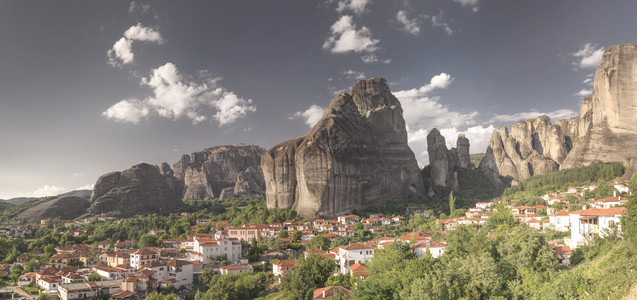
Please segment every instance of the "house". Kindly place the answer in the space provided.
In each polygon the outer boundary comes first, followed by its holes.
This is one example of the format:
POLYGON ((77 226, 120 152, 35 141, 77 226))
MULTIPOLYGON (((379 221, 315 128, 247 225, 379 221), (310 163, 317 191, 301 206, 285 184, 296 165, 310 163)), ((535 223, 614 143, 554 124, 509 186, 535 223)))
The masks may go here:
POLYGON ((251 265, 246 265, 232 264, 230 265, 219 267, 221 275, 226 275, 238 273, 248 272, 252 273, 253 269, 251 265))
POLYGON ((168 262, 168 276, 175 281, 171 284, 177 289, 179 289, 184 286, 189 287, 193 284, 194 265, 191 261, 173 259, 168 262))
POLYGON ((242 255, 242 247, 240 242, 235 238, 228 238, 228 235, 222 231, 218 231, 213 238, 200 238, 196 236, 193 237, 194 243, 192 252, 190 252, 190 259, 199 261, 204 264, 208 264, 218 257, 223 257, 233 262, 238 262, 242 255))
POLYGON ((417 231, 417 232, 406 234, 399 238, 403 240, 409 242, 413 240, 415 241, 419 241, 423 240, 430 239, 432 238, 434 234, 433 232, 429 232, 417 231))
POLYGON ((557 245, 555 246, 554 247, 555 255, 557 259, 562 265, 567 266, 570 264, 570 259, 572 252, 569 246, 565 246, 563 245, 561 246, 557 245))
POLYGON ((114 249, 116 252, 121 251, 127 251, 133 248, 133 242, 129 240, 124 240, 126 241, 121 241, 117 243, 114 245, 114 249))
POLYGON ((572 212, 570 213, 571 233, 570 249, 574 249, 581 245, 585 244, 595 236, 604 236, 612 227, 616 226, 621 230, 621 217, 626 213, 627 209, 624 207, 614 207, 610 208, 594 208, 572 212))
POLYGON ((625 205, 627 204, 629 200, 620 196, 615 196, 617 197, 610 197, 602 199, 594 200, 590 201, 591 207, 596 208, 610 208, 612 207, 625 205))
POLYGON ((56 254, 50 257, 49 264, 53 267, 59 269, 60 269, 65 266, 69 265, 78 261, 78 257, 77 255, 69 254, 56 254))
POLYGON ((167 232, 163 229, 159 228, 154 228, 156 229, 151 229, 149 232, 150 235, 156 235, 167 232))
POLYGON ((541 229, 541 225, 539 220, 532 218, 531 219, 527 219, 525 222, 526 225, 532 229, 539 230, 541 229))
POLYGON ((295 260, 279 260, 273 264, 273 272, 274 276, 284 277, 292 273, 293 271, 293 267, 297 265, 297 261, 295 260))
POLYGON ((379 220, 381 223, 381 225, 391 225, 392 221, 391 219, 384 217, 380 218, 379 220))
POLYGON ((111 268, 107 266, 101 265, 97 265, 93 267, 94 271, 103 278, 107 279, 108 280, 114 280, 121 279, 125 278, 127 274, 133 273, 133 269, 127 266, 127 268, 121 268, 117 267, 111 268))
POLYGON ((135 269, 140 269, 145 264, 158 260, 160 256, 158 252, 151 250, 147 248, 143 248, 135 251, 130 254, 130 265, 135 269))
POLYGON ((415 252, 416 256, 420 258, 425 256, 428 251, 432 257, 437 258, 443 255, 446 249, 446 245, 429 239, 425 239, 411 245, 410 248, 415 252))
POLYGON ((228 236, 233 239, 250 241, 259 237, 268 235, 268 226, 262 224, 248 223, 250 224, 245 224, 241 227, 229 227, 227 230, 228 236))
POLYGON ((338 216, 337 219, 338 222, 345 225, 350 224, 355 224, 355 223, 360 221, 361 219, 361 217, 357 215, 351 214, 352 215, 348 215, 338 216))
MULTIPOLYGON (((128 265, 130 262, 130 252, 133 252, 131 251, 119 251, 121 252, 116 252, 106 253, 105 256, 105 260, 102 258, 100 258, 101 261, 105 261, 106 262, 108 266, 113 267, 124 264, 128 265)), ((103 253, 102 256, 104 255, 103 253)))
POLYGON ((559 202, 566 203, 571 202, 566 198, 551 198, 547 200, 546 199, 546 203, 550 206, 551 206, 559 202))
POLYGON ((401 223, 406 220, 406 218, 399 215, 400 216, 396 216, 392 218, 392 221, 396 223, 401 223))
POLYGON ((309 255, 313 254, 322 255, 326 253, 326 252, 320 249, 315 248, 313 249, 309 249, 304 251, 304 256, 306 259, 309 255))
POLYGON ((101 250, 106 250, 108 249, 110 245, 110 241, 106 240, 103 240, 98 243, 98 247, 97 248, 101 250))
POLYGON ((347 288, 340 286, 329 286, 331 287, 318 288, 313 291, 313 300, 320 300, 341 299, 352 299, 351 292, 347 288))
POLYGON ((476 208, 485 209, 492 207, 495 204, 492 202, 479 202, 477 203, 476 204, 476 208))
POLYGON ((357 263, 350 266, 350 273, 349 275, 353 277, 357 277, 363 280, 368 276, 371 274, 368 270, 363 264, 357 263))
POLYGON ((149 292, 155 289, 158 285, 158 283, 155 276, 155 272, 150 270, 141 270, 130 275, 129 277, 122 281, 122 285, 121 287, 122 291, 128 291, 140 294, 141 296, 145 296, 149 292))
POLYGON ((565 232, 569 230, 571 225, 570 223, 570 219, 569 212, 565 210, 561 210, 561 211, 549 216, 549 220, 550 226, 551 227, 556 230, 565 232))
POLYGON ((107 296, 110 295, 112 296, 121 291, 121 286, 122 280, 111 280, 107 281, 101 281, 77 283, 69 283, 61 284, 58 289, 58 293, 61 300, 80 299, 87 299, 96 298, 103 295, 107 296))
POLYGON ((57 292, 58 288, 58 285, 62 282, 62 278, 58 276, 43 276, 37 280, 37 285, 44 289, 47 292, 57 292))
POLYGON ((341 274, 345 274, 349 273, 349 266, 353 265, 357 263, 364 263, 373 258, 375 249, 370 243, 364 243, 360 242, 344 246, 339 247, 338 256, 340 260, 339 262, 341 274))
POLYGON ((31 284, 35 284, 36 282, 36 273, 34 272, 29 272, 20 276, 18 280, 18 286, 25 286, 31 284))

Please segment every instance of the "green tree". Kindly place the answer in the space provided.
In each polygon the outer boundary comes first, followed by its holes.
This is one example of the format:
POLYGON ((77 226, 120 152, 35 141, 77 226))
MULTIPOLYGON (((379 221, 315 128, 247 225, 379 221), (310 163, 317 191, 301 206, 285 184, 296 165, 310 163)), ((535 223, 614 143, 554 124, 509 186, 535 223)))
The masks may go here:
POLYGON ((139 246, 140 248, 151 247, 157 247, 159 243, 158 239, 155 235, 145 234, 139 238, 139 246))
POLYGON ((87 277, 88 280, 91 281, 101 281, 102 279, 102 278, 99 274, 95 273, 91 274, 90 273, 87 277))
POLYGON ((144 298, 147 300, 178 300, 181 299, 177 296, 173 294, 169 294, 165 295, 155 292, 151 294, 150 294, 144 298))
POLYGON ((301 239, 302 235, 302 231, 298 230, 293 233, 292 238, 297 241, 301 239))
POLYGON ((24 269, 21 264, 17 264, 13 266, 10 274, 10 278, 14 284, 16 284, 20 276, 24 274, 24 269))
POLYGON ((284 229, 280 231, 278 235, 279 238, 289 238, 289 234, 287 230, 284 229))
POLYGON ((327 280, 335 269, 336 265, 334 261, 329 259, 324 259, 314 253, 306 258, 302 256, 297 260, 297 264, 293 269, 293 273, 283 278, 281 285, 282 290, 292 299, 305 299, 310 298, 313 291, 316 288, 324 286, 327 280))
POLYGON ((328 251, 331 245, 331 241, 326 237, 322 235, 318 235, 310 239, 310 240, 307 245, 308 249, 312 249, 316 248, 321 249, 325 251, 328 251))
POLYGON ((339 273, 338 275, 334 276, 330 276, 327 280, 325 284, 325 286, 342 286, 347 288, 351 288, 352 287, 351 278, 349 275, 347 275, 339 273))

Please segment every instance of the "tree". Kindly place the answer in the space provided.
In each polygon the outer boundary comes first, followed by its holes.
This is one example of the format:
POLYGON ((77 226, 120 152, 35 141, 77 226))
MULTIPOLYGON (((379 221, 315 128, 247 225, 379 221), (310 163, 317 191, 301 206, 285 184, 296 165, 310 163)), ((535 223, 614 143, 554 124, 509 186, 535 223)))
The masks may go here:
POLYGON ((453 195, 453 191, 451 191, 449 195, 449 202, 450 216, 454 216, 453 215, 455 208, 455 202, 456 198, 453 195))
POLYGON ((171 294, 163 295, 156 292, 153 293, 145 297, 146 300, 179 300, 180 298, 173 294, 171 294))
POLYGON ((23 265, 17 264, 13 266, 11 271, 10 278, 13 282, 15 284, 16 284, 20 276, 24 274, 24 270, 22 266, 23 265))
POLYGON ((302 256, 297 260, 297 264, 293 269, 293 273, 283 278, 281 285, 281 287, 287 295, 294 299, 306 299, 310 297, 314 289, 320 287, 324 286, 327 280, 335 269, 336 265, 334 261, 329 259, 322 259, 319 255, 313 254, 306 258, 302 256))
POLYGON ((287 230, 284 229, 280 231, 278 235, 279 238, 289 238, 289 234, 287 230))
POLYGON ((155 235, 145 234, 141 236, 139 240, 139 246, 140 248, 151 247, 157 247, 158 245, 158 240, 156 236, 155 235))
POLYGON ((322 235, 317 235, 319 236, 316 236, 311 239, 310 240, 307 245, 308 249, 312 249, 317 248, 326 251, 328 251, 331 244, 331 241, 326 237, 322 235))
POLYGON ((293 239, 298 241, 299 240, 301 239, 302 235, 302 231, 298 230, 294 232, 292 236, 293 239))
POLYGON ((339 273, 338 275, 334 276, 330 276, 327 280, 325 284, 325 286, 342 286, 347 288, 351 288, 352 287, 351 278, 349 275, 344 275, 346 274, 339 273))
POLYGON ((91 274, 90 273, 87 277, 88 280, 91 281, 101 281, 102 279, 102 278, 99 274, 95 273, 91 274))

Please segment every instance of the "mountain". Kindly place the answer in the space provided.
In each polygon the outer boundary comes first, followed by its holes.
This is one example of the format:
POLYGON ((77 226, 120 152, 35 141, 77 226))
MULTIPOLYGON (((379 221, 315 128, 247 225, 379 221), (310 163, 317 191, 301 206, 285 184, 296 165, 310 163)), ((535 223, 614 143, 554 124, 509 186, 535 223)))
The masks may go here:
POLYGON ((15 197, 17 198, 13 198, 5 200, 0 200, 2 202, 14 205, 19 205, 21 204, 29 201, 38 199, 39 198, 31 197, 15 197))
POLYGON ((17 219, 22 219, 30 221, 35 221, 50 218, 73 219, 84 214, 89 205, 88 197, 68 196, 59 195, 54 197, 48 197, 36 200, 37 204, 21 212, 14 217, 17 219))
MULTIPOLYGON (((455 191, 459 190, 458 174, 457 173, 458 169, 473 169, 469 152, 470 143, 464 134, 459 134, 457 140, 457 148, 447 149, 445 139, 435 127, 429 133, 427 137, 429 164, 422 171, 424 179, 428 186, 432 184, 448 187, 455 191)), ((428 189, 428 190, 431 195, 431 189, 428 189)))
POLYGON ((558 170, 602 162, 622 162, 632 166, 636 165, 637 154, 634 150, 637 146, 637 44, 613 45, 605 51, 600 64, 595 73, 592 95, 581 100, 579 116, 564 120, 559 120, 552 124, 548 116, 541 116, 537 118, 519 122, 512 127, 510 131, 502 125, 493 133, 484 158, 478 167, 494 181, 500 181, 497 175, 508 176, 520 182, 534 175, 545 174, 558 170))
POLYGON ((425 192, 423 183, 414 154, 407 144, 407 134, 401 106, 398 100, 390 91, 384 79, 380 78, 358 81, 348 93, 341 93, 335 97, 318 122, 309 133, 297 138, 278 144, 264 153, 261 164, 266 186, 267 207, 291 208, 308 220, 318 216, 332 217, 374 205, 383 204, 414 196, 423 196, 425 192))

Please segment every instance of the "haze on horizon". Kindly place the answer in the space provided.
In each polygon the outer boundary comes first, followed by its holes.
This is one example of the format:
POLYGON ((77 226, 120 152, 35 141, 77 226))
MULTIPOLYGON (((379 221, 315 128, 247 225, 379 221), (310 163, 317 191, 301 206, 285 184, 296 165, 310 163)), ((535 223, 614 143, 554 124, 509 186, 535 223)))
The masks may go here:
POLYGON ((360 0, 291 1, 103 1, 99 2, 10 0, 0 2, 0 181, 0 199, 25 196, 46 196, 82 188, 91 188, 100 175, 142 162, 174 164, 181 155, 217 145, 247 143, 266 148, 309 131, 337 92, 348 90, 358 79, 384 77, 403 106, 409 134, 409 143, 421 165, 427 163, 426 134, 435 126, 447 139, 448 147, 454 146, 458 132, 470 138, 472 153, 484 152, 492 131, 499 126, 547 113, 553 121, 578 115, 580 98, 591 93, 593 73, 605 48, 615 44, 633 43, 637 40, 635 12, 637 3, 608 3, 597 1, 490 1, 482 0, 394 1, 360 0))

